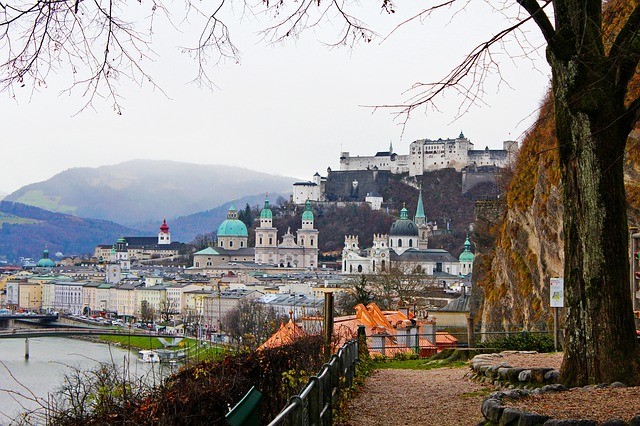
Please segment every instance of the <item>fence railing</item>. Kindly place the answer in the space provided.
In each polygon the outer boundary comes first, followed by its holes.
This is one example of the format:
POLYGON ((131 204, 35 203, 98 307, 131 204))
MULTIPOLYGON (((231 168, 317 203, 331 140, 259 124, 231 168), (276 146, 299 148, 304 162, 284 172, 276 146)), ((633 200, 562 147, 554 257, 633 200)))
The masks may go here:
MULTIPOLYGON (((421 357, 430 357, 443 349, 452 348, 469 348, 468 333, 439 327, 436 334, 431 333, 393 334, 395 335, 383 334, 370 334, 366 335, 367 346, 372 354, 393 357, 403 353, 413 353, 417 354, 421 357)), ((496 331, 494 332, 475 332, 475 343, 490 341, 499 338, 522 334, 522 331, 496 331)), ((533 335, 540 335, 551 334, 546 330, 544 331, 528 331, 525 332, 533 335)))
POLYGON ((291 397, 288 404, 268 426, 287 425, 305 425, 316 426, 332 424, 332 411, 338 401, 341 384, 347 389, 353 384, 358 358, 358 340, 350 340, 336 354, 332 355, 330 361, 324 364, 317 376, 311 377, 308 383, 299 394, 291 397), (344 383, 340 384, 343 377, 344 383))

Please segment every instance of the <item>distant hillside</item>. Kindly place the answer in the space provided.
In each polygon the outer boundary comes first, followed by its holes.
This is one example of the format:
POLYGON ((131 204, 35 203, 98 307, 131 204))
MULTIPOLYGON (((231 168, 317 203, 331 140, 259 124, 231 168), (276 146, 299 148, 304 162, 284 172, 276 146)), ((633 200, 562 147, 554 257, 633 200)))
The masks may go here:
POLYGON ((52 254, 59 252, 65 255, 91 254, 96 245, 114 242, 120 235, 145 235, 139 231, 108 221, 92 219, 85 219, 70 215, 50 212, 39 208, 18 203, 4 201, 0 203, 0 257, 10 261, 16 261, 21 257, 31 257, 39 260, 45 245, 52 254))
MULTIPOLYGON (((213 209, 185 216, 178 217, 167 222, 169 223, 172 241, 187 242, 191 242, 199 234, 206 234, 216 231, 218 227, 227 217, 229 207, 232 202, 228 202, 213 209)), ((247 204, 253 209, 264 205, 265 194, 258 194, 234 200, 233 203, 238 210, 244 209, 247 204)), ((140 229, 151 235, 155 235, 158 231, 161 222, 157 221, 148 221, 134 225, 135 229, 140 229)), ((277 202, 278 198, 282 197, 286 200, 290 199, 288 193, 270 193, 269 197, 273 202, 277 202)))
POLYGON ((9 194, 7 194, 7 193, 0 191, 0 201, 9 194))
POLYGON ((85 217, 109 220, 131 226, 136 223, 169 219, 211 209, 228 201, 246 196, 289 191, 295 178, 277 176, 236 167, 215 165, 200 165, 168 161, 134 160, 116 165, 93 168, 74 168, 60 173, 46 181, 28 185, 7 196, 6 200, 39 207, 51 211, 85 217))

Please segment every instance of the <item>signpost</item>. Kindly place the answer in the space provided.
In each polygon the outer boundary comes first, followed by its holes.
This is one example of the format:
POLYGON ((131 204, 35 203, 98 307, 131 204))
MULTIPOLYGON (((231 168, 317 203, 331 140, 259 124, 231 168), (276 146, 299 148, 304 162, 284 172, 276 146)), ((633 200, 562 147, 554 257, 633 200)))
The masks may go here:
POLYGON ((557 351, 558 349, 558 332, 559 312, 558 308, 564 307, 564 278, 550 278, 550 306, 553 310, 554 324, 554 350, 557 351))

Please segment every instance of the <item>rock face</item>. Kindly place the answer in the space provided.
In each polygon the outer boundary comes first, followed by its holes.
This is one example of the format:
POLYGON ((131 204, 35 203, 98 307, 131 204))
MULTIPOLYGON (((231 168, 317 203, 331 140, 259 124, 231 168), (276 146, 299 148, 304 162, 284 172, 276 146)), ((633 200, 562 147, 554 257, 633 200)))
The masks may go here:
MULTIPOLYGON (((476 207, 476 227, 474 233, 477 249, 477 255, 473 273, 475 284, 473 290, 475 302, 472 306, 472 315, 482 322, 482 331, 504 330, 509 331, 550 329, 552 324, 552 314, 549 305, 549 277, 563 277, 564 262, 562 221, 563 215, 561 186, 552 105, 548 97, 542 105, 538 122, 524 140, 512 175, 506 185, 506 198, 498 201, 478 203, 476 207)), ((625 173, 629 226, 638 226, 640 215, 640 127, 636 127, 629 138, 626 158, 619 161, 625 161, 625 173)), ((636 74, 632 87, 634 93, 640 92, 640 75, 636 74)), ((612 2, 610 8, 629 6, 623 2, 612 2)))
POLYGON ((491 234, 495 242, 493 248, 486 252, 479 247, 482 259, 477 265, 478 269, 474 273, 477 279, 476 294, 482 295, 483 302, 477 307, 476 318, 481 317, 484 330, 514 330, 544 328, 551 319, 548 308, 549 291, 548 287, 549 277, 562 276, 563 261, 562 238, 562 210, 557 151, 553 149, 555 142, 552 123, 552 109, 548 101, 542 108, 539 123, 525 139, 508 186, 505 203, 491 211, 491 206, 477 206, 476 211, 478 225, 477 232, 491 234))

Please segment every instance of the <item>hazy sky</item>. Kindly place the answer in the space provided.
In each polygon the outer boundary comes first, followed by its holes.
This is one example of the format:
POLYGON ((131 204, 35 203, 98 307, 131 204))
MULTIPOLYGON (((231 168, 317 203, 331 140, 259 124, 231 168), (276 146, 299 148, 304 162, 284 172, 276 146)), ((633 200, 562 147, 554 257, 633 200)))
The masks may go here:
MULTIPOLYGON (((60 94, 71 79, 64 69, 48 78, 47 85, 32 92, 30 85, 18 89, 15 98, 6 93, 0 95, 3 134, 0 191, 11 192, 28 183, 44 180, 63 170, 74 167, 107 165, 138 158, 240 166, 271 173, 309 179, 316 170, 325 176, 327 167, 338 168, 339 151, 349 151, 353 155, 368 155, 387 148, 392 141, 396 152, 406 154, 409 143, 416 139, 456 137, 462 129, 478 149, 488 146, 499 148, 503 140, 520 138, 531 124, 548 83, 548 68, 540 54, 527 58, 514 58, 520 53, 514 40, 507 43, 511 56, 499 53, 493 58, 500 62, 503 83, 494 75, 485 86, 484 102, 457 119, 461 96, 451 90, 437 102, 438 110, 421 110, 413 114, 405 130, 388 110, 375 111, 363 106, 404 102, 409 96, 402 93, 414 83, 435 81, 459 62, 470 49, 510 23, 502 14, 515 16, 517 7, 504 12, 492 10, 488 2, 471 2, 464 10, 448 9, 422 21, 411 22, 393 33, 387 40, 375 39, 370 43, 351 48, 328 48, 325 43, 334 41, 338 19, 304 33, 301 38, 274 45, 261 41, 258 32, 272 21, 263 16, 241 16, 241 10, 228 10, 226 17, 232 25, 232 37, 242 52, 240 64, 228 63, 208 68, 218 88, 211 90, 190 83, 197 71, 197 63, 178 48, 195 44, 201 27, 196 18, 189 24, 182 20, 180 3, 172 13, 176 30, 160 18, 155 23, 153 45, 156 60, 142 62, 164 93, 148 84, 140 86, 121 78, 118 88, 122 97, 123 115, 115 114, 109 101, 95 100, 92 108, 76 114, 86 101, 80 89, 60 94)), ((397 2, 398 13, 388 15, 373 7, 368 10, 353 6, 352 11, 361 15, 383 36, 417 10, 408 1, 397 2)), ((529 25, 526 36, 533 46, 543 44, 535 28, 529 25)), ((143 1, 135 13, 145 17, 150 5, 143 1)))

